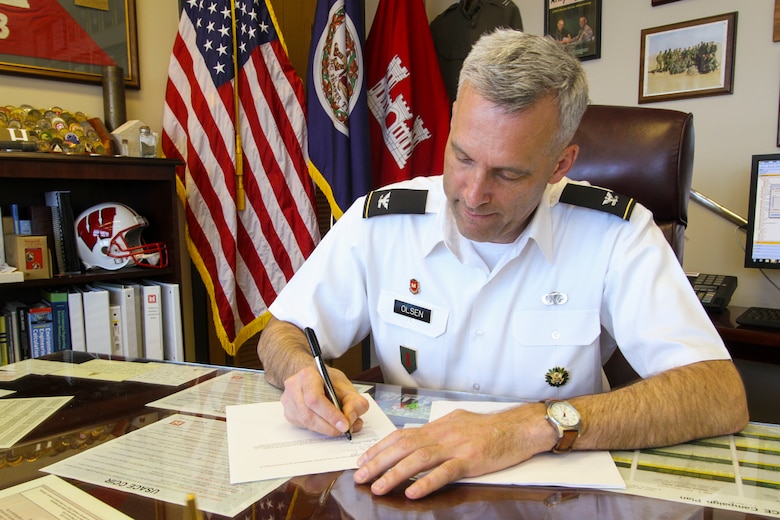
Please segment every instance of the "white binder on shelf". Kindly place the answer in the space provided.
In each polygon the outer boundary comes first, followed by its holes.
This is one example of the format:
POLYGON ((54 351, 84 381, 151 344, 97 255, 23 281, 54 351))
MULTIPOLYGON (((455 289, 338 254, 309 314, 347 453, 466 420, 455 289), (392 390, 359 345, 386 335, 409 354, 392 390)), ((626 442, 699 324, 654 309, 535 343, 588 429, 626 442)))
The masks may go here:
POLYGON ((125 349, 124 344, 123 332, 122 315, 120 305, 116 304, 109 304, 109 310, 111 329, 111 351, 113 355, 124 356, 125 349))
POLYGON ((86 340, 82 293, 75 288, 69 288, 68 293, 69 321, 70 325, 70 335, 71 349, 75 351, 86 352, 86 340))
POLYGON ((181 306, 180 293, 180 284, 164 282, 155 280, 144 280, 144 284, 160 286, 161 291, 163 342, 164 359, 175 361, 185 361, 181 306))
POLYGON ((146 358, 156 360, 164 360, 163 333, 162 302, 161 286, 153 284, 145 284, 140 286, 142 298, 143 334, 144 354, 146 358))
POLYGON ((139 299, 136 295, 136 288, 130 285, 118 283, 98 282, 93 285, 108 290, 110 305, 119 307, 120 312, 119 316, 122 344, 122 355, 131 358, 138 358, 143 357, 142 341, 141 337, 140 304, 139 299))
POLYGON ((139 334, 142 356, 147 359, 158 360, 164 360, 161 301, 161 286, 122 280, 122 283, 134 288, 136 296, 139 334))
POLYGON ((85 331, 85 336, 87 352, 110 355, 112 354, 111 325, 109 307, 109 294, 107 290, 92 285, 88 285, 81 291, 82 297, 85 331))

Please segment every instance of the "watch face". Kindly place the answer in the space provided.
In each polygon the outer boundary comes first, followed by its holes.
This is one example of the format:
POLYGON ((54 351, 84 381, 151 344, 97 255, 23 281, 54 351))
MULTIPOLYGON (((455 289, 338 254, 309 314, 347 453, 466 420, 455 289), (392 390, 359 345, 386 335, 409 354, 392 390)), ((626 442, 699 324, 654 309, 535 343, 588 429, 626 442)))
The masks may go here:
POLYGON ((580 420, 579 414, 574 407, 565 402, 555 402, 550 405, 548 412, 549 416, 556 420, 561 425, 565 427, 570 426, 574 426, 578 424, 580 420))

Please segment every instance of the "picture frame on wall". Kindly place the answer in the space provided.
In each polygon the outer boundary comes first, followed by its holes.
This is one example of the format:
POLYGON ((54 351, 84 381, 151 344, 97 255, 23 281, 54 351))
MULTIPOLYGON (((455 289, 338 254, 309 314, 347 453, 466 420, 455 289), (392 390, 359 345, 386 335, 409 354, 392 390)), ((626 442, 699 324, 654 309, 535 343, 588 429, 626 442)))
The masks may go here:
POLYGON ((25 2, 3 7, 2 45, 0 45, 0 73, 86 83, 101 84, 103 67, 109 65, 122 67, 125 88, 140 89, 135 0, 105 0, 98 2, 87 0, 48 0, 32 8, 25 2))
POLYGON ((652 6, 656 6, 670 3, 678 1, 679 0, 651 0, 651 4, 652 6))
POLYGON ((729 94, 733 93, 734 53, 736 37, 737 11, 724 14, 641 30, 639 97, 639 104, 705 96, 729 94))
POLYGON ((600 58, 602 33, 601 20, 602 0, 544 0, 545 4, 545 35, 555 39, 573 55, 582 61, 600 58))

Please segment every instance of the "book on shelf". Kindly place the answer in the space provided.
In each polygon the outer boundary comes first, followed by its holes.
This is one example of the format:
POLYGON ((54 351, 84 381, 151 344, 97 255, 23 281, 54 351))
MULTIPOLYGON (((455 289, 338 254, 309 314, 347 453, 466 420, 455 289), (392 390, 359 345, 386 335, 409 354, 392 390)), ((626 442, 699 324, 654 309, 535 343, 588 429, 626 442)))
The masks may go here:
POLYGON ((81 272, 81 263, 78 255, 75 231, 75 221, 71 201, 70 191, 60 190, 58 191, 49 191, 44 194, 46 204, 50 209, 50 217, 52 229, 57 273, 61 275, 76 274, 81 272))
POLYGON ((69 306, 67 290, 59 290, 43 289, 41 295, 44 303, 50 306, 52 310, 53 342, 53 348, 55 352, 65 350, 71 350, 69 306))
POLYGON ((53 353, 54 351, 52 308, 44 303, 36 303, 27 308, 28 330, 30 341, 30 347, 31 357, 34 358, 53 353))
POLYGON ((180 288, 179 284, 159 281, 155 280, 145 279, 144 283, 150 285, 158 285, 161 290, 161 303, 163 331, 163 345, 164 359, 175 361, 185 361, 181 306, 180 293, 180 288))
POLYGON ((0 266, 4 265, 6 264, 5 241, 5 234, 10 232, 10 230, 6 230, 7 226, 3 218, 3 210, 0 205, 0 266))
POLYGON ((14 319, 15 325, 12 329, 16 339, 15 344, 15 356, 18 361, 30 358, 29 339, 28 328, 27 311, 28 305, 20 301, 7 301, 4 305, 4 309, 10 312, 14 319))
POLYGON ((9 267, 9 271, 0 271, 0 283, 16 283, 24 281, 24 272, 9 267))
POLYGON ((12 348, 9 344, 9 336, 10 324, 7 319, 5 313, 0 313, 0 366, 4 366, 12 363, 12 348))
POLYGON ((5 304, 0 312, 6 321, 6 328, 8 336, 8 363, 14 363, 21 360, 20 330, 17 320, 19 315, 9 306, 5 304))

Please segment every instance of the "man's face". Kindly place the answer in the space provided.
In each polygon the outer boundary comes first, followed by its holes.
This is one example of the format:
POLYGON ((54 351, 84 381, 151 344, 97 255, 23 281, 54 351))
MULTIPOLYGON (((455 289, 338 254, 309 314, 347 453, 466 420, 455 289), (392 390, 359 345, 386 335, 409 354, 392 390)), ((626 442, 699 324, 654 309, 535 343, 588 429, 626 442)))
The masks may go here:
POLYGON ((459 232, 468 239, 483 242, 510 243, 520 235, 538 204, 547 184, 559 182, 571 166, 577 154, 577 146, 570 146, 552 157, 550 144, 557 134, 558 126, 557 109, 552 99, 543 99, 528 109, 510 114, 483 98, 468 85, 464 85, 453 108, 452 122, 444 159, 444 189, 459 232))
POLYGON ((558 20, 557 23, 557 27, 559 31, 564 29, 564 21, 562 20, 558 20))

